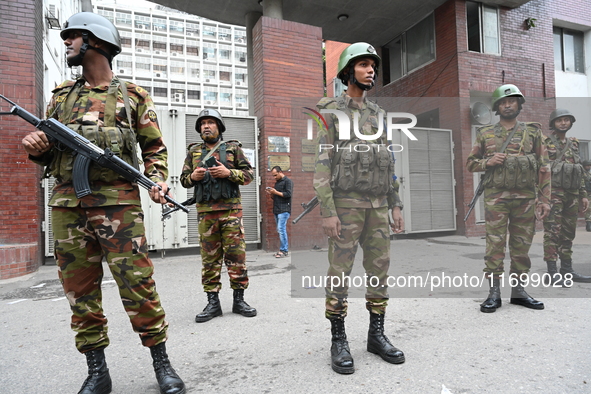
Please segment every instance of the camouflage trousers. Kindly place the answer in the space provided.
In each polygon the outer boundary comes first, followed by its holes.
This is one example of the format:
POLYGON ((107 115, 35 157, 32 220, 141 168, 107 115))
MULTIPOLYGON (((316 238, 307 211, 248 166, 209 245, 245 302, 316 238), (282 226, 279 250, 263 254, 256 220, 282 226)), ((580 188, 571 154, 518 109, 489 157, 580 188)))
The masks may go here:
POLYGON ((232 289, 248 289, 249 282, 246 265, 246 249, 242 219, 242 209, 226 210, 199 213, 199 228, 202 263, 202 284, 205 292, 219 292, 222 286, 221 280, 222 260, 226 265, 232 289))
POLYGON ((518 274, 530 272, 531 261, 528 255, 535 231, 535 199, 528 199, 485 198, 486 241, 485 264, 484 271, 495 276, 504 273, 504 260, 507 242, 507 234, 509 232, 510 274, 518 274))
POLYGON ((577 195, 573 195, 565 192, 562 196, 552 195, 552 205, 550 214, 544 221, 544 261, 556 261, 558 256, 562 260, 566 259, 569 260, 572 258, 572 246, 575 235, 578 215, 579 199, 577 195))
MULTIPOLYGON (((590 222, 591 220, 591 207, 589 207, 585 213, 585 220, 586 222, 590 222)), ((590 197, 591 199, 591 195, 590 193, 590 197)))
POLYGON ((76 333, 75 343, 78 350, 83 353, 99 348, 105 347, 109 344, 107 320, 103 312, 101 283, 104 276, 102 262, 104 256, 117 285, 124 308, 128 315, 134 331, 139 334, 143 345, 149 347, 156 345, 166 340, 168 324, 152 277, 154 269, 148 253, 141 207, 129 205, 118 205, 93 208, 68 208, 54 207, 52 211, 52 227, 55 245, 54 252, 58 268, 59 277, 72 311, 71 327, 76 333))
POLYGON ((347 300, 349 285, 353 279, 346 280, 350 277, 359 243, 363 251, 363 266, 367 275, 366 288, 366 307, 368 311, 378 314, 384 314, 387 306, 388 298, 387 278, 390 261, 390 247, 388 207, 374 209, 356 208, 337 208, 337 213, 341 223, 341 240, 329 239, 329 246, 328 257, 329 261, 328 278, 328 283, 338 283, 331 280, 336 276, 342 286, 332 288, 327 285, 326 289, 325 316, 329 319, 337 317, 346 317, 348 306, 347 300))

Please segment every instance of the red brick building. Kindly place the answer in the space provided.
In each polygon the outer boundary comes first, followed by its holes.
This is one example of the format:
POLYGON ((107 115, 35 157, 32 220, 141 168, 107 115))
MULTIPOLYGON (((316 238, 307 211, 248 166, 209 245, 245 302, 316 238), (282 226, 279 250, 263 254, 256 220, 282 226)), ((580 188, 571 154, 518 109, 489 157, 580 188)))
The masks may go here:
MULTIPOLYGON (((35 271, 42 264, 44 257, 43 248, 42 223, 44 216, 43 190, 39 187, 41 168, 27 160, 21 141, 25 134, 35 129, 21 119, 13 116, 1 116, 0 121, 0 133, 2 140, 0 147, 0 165, 4 174, 1 194, 0 218, 0 279, 15 277, 35 271)), ((43 82, 42 35, 38 34, 38 26, 43 26, 43 2, 39 0, 26 0, 15 2, 8 0, 0 0, 0 13, 2 20, 0 24, 0 40, 2 44, 0 51, 0 94, 9 98, 37 116, 42 116, 44 108, 43 97, 43 82)), ((7 112, 11 107, 5 102, 1 102, 0 112, 7 112)))

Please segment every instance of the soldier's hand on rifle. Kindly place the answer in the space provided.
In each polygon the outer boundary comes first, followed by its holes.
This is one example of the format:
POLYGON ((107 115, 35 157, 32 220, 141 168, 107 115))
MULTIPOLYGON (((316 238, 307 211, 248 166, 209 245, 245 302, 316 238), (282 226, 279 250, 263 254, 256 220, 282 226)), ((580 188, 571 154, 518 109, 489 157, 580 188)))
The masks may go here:
MULTIPOLYGON (((168 193, 168 186, 166 183, 162 182, 157 182, 157 184, 163 189, 159 189, 157 186, 152 187, 149 191, 150 198, 156 203, 164 204, 168 203, 164 196, 168 193)), ((169 204, 169 206, 174 206, 171 204, 169 204)))
POLYGON ((330 238, 338 240, 342 240, 341 235, 341 224, 340 220, 337 215, 336 216, 323 218, 322 224, 325 235, 326 235, 330 238))
POLYGON ((503 153, 499 153, 497 152, 487 160, 486 164, 488 168, 489 167, 500 165, 504 162, 507 155, 508 154, 503 153))
POLYGON ((404 230, 404 221, 403 217, 401 213, 400 207, 394 207, 392 210, 392 221, 390 225, 393 232, 397 234, 403 232, 404 230))
POLYGON ((36 157, 40 156, 49 150, 54 143, 50 143, 45 133, 41 131, 35 131, 28 134, 23 138, 22 143, 25 150, 29 155, 36 157))
POLYGON ((216 159, 217 165, 218 166, 210 167, 209 170, 210 173, 213 178, 227 178, 231 175, 231 171, 220 162, 216 159))
POLYGON ((199 181, 203 180, 204 177, 206 172, 207 172, 207 169, 202 167, 197 167, 191 174, 190 178, 194 181, 199 181))

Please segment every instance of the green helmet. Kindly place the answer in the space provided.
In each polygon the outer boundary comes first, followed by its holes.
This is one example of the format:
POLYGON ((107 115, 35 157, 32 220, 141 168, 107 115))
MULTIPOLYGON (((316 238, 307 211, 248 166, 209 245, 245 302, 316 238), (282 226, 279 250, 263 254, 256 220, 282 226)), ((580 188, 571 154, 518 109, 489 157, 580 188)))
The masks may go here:
POLYGON ((346 86, 349 79, 349 76, 344 75, 344 71, 353 60, 362 57, 370 57, 374 59, 375 63, 376 77, 381 60, 381 59, 377 54, 375 48, 370 44, 363 42, 359 42, 350 45, 341 53, 338 64, 337 76, 346 86))
POLYGON ((101 15, 90 12, 81 12, 71 16, 65 23, 63 28, 59 34, 64 41, 67 37, 67 32, 74 30, 82 30, 90 32, 97 38, 110 44, 115 48, 115 52, 110 55, 115 56, 121 52, 121 39, 118 31, 111 21, 101 15))
POLYGON ((571 120, 571 128, 574 123, 575 123, 576 120, 573 114, 569 111, 565 109, 561 109, 557 108, 550 114, 549 125, 549 129, 554 129, 554 121, 559 118, 565 116, 569 116, 571 120))
POLYGON ((591 166, 591 160, 586 160, 581 163, 581 164, 586 167, 587 166, 591 166))
POLYGON ((221 115, 217 110, 213 109, 203 109, 199 114, 195 124, 195 128, 198 133, 201 134, 200 126, 201 122, 204 118, 214 118, 218 126, 220 133, 223 133, 226 129, 223 119, 221 115))
POLYGON ((498 111, 498 101, 506 97, 519 97, 519 107, 521 110, 521 105, 526 101, 523 95, 520 91, 515 85, 511 84, 506 84, 501 86, 494 91, 492 95, 492 107, 493 111, 498 111))

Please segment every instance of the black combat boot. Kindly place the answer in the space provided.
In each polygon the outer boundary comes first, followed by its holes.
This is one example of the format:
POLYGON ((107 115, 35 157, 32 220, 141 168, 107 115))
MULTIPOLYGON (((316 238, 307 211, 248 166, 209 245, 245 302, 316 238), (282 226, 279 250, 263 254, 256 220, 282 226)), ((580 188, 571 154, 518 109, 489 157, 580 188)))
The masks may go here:
POLYGON ((516 285, 512 289, 510 303, 523 306, 532 309, 540 310, 544 309, 544 304, 528 295, 523 287, 521 279, 519 279, 516 285))
POLYGON ((166 350, 165 343, 164 342, 149 348, 153 359, 153 365, 161 394, 185 394, 185 384, 172 367, 167 355, 166 350))
POLYGON ((501 307, 502 303, 500 291, 500 280, 501 279, 497 278, 489 279, 490 290, 488 297, 480 306, 480 311, 486 313, 491 313, 496 311, 496 309, 501 307))
POLYGON ((112 383, 105 359, 104 348, 100 348, 84 353, 87 359, 88 371, 88 376, 84 382, 78 394, 106 394, 111 393, 112 387, 112 383))
POLYGON ((575 272, 572 267, 572 260, 561 259, 561 264, 560 273, 562 274, 563 278, 568 279, 564 276, 567 274, 572 274, 572 281, 574 282, 587 283, 591 283, 591 276, 587 276, 581 275, 575 272))
POLYGON ((195 321, 199 323, 202 322, 207 322, 215 317, 223 315, 219 298, 219 292, 207 292, 208 303, 202 312, 196 315, 195 321))
POLYGON ((587 221, 586 224, 586 230, 587 232, 591 232, 591 221, 587 221))
POLYGON ((331 366, 334 371, 341 374, 350 374, 354 373, 354 362, 350 352, 345 330, 344 319, 340 318, 332 318, 334 319, 329 319, 331 323, 332 340, 331 353, 331 366))
POLYGON ((232 312, 239 314, 246 317, 253 317, 257 315, 257 312, 255 308, 249 306, 244 300, 244 289, 234 289, 233 294, 233 303, 232 312))
POLYGON ((562 275, 558 273, 558 271, 556 261, 546 261, 548 270, 549 278, 544 277, 544 283, 552 286, 556 285, 560 286, 565 287, 562 277, 562 275))
POLYGON ((370 311, 370 321, 367 344, 367 350, 372 353, 377 354, 384 360, 390 363, 397 364, 405 363, 405 357, 403 352, 392 345, 387 337, 384 333, 384 323, 385 315, 372 313, 370 311))

